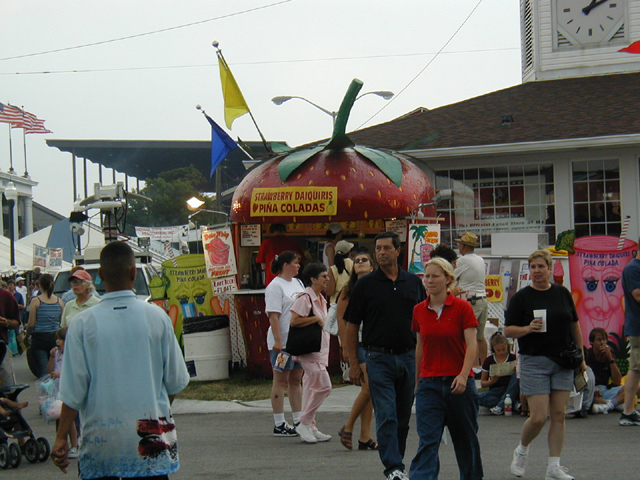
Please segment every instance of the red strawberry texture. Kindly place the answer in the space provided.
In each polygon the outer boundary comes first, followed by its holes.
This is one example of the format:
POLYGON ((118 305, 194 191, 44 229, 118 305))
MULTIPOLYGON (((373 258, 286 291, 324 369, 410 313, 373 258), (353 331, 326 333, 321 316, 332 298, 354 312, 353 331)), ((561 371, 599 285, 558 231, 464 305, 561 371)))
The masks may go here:
MULTIPOLYGON (((233 197, 231 216, 232 221, 242 223, 334 222, 392 218, 409 216, 420 204, 429 202, 435 193, 433 186, 421 169, 400 154, 394 153, 402 165, 402 182, 400 187, 396 186, 376 165, 352 148, 337 150, 325 150, 316 154, 294 171, 286 181, 282 181, 278 171, 278 165, 286 156, 281 156, 263 163, 250 172, 239 185, 233 197), (338 187, 338 198, 335 210, 315 216, 298 216, 289 214, 278 216, 272 215, 265 217, 251 216, 251 194, 254 188, 313 187, 338 187)), ((435 207, 428 207, 422 210, 428 216, 435 216, 435 207)))

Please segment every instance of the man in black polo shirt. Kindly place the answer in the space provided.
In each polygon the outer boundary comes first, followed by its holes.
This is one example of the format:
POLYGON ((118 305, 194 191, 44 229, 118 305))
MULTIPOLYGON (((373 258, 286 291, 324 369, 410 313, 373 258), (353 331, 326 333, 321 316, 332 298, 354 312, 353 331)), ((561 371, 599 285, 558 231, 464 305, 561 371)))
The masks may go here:
POLYGON ((388 480, 408 480, 403 461, 414 396, 415 380, 415 336, 411 329, 413 310, 415 305, 426 299, 425 289, 419 277, 399 269, 397 260, 400 253, 400 240, 394 232, 383 232, 375 237, 375 253, 379 268, 359 280, 352 291, 344 317, 347 322, 347 340, 350 363, 350 380, 358 386, 363 382, 363 374, 358 364, 357 357, 358 329, 362 323, 362 342, 366 352, 366 363, 370 390, 376 418, 376 429, 379 452, 388 480))

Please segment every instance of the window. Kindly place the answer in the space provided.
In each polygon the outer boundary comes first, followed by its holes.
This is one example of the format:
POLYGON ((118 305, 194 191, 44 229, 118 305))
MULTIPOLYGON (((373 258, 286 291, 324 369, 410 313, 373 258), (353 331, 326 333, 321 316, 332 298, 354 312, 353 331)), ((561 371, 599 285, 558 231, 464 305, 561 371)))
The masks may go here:
POLYGON ((465 170, 445 170, 436 172, 436 190, 452 189, 451 201, 440 203, 438 213, 444 220, 441 224, 442 241, 450 245, 466 231, 472 232, 479 236, 482 248, 491 247, 491 233, 511 232, 548 233, 550 243, 555 242, 555 219, 553 173, 553 165, 508 165, 510 166, 464 169, 465 170))
POLYGON ((577 237, 596 235, 620 236, 621 229, 619 166, 617 160, 573 161, 573 189, 574 211, 574 223, 577 237))

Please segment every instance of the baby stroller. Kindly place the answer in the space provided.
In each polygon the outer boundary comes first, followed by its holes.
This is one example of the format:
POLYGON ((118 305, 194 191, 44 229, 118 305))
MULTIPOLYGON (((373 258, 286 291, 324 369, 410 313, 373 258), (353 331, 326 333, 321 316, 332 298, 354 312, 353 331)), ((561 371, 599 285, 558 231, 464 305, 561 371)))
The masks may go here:
MULTIPOLYGON (((45 462, 49 458, 50 452, 50 446, 48 441, 45 437, 36 438, 33 433, 31 428, 22 415, 19 409, 6 408, 11 413, 7 416, 0 415, 0 469, 14 468, 18 468, 22 462, 22 453, 30 463, 45 462), (22 438, 27 438, 26 442, 21 446, 16 442, 22 438), (11 438, 14 442, 8 443, 11 438)), ((0 388, 0 397, 4 397, 13 401, 17 401, 18 395, 30 385, 14 385, 0 388)))

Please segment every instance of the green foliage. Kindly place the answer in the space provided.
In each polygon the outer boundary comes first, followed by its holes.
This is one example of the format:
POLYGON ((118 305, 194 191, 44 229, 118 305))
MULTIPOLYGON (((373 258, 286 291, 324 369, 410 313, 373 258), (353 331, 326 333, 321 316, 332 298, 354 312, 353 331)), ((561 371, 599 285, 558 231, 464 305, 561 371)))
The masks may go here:
POLYGON ((573 246, 575 239, 575 230, 567 230, 562 232, 558 234, 555 246, 556 250, 563 250, 567 251, 571 254, 574 254, 573 246))
POLYGON ((206 203, 202 208, 213 209, 213 200, 202 195, 208 184, 207 180, 193 165, 160 173, 157 177, 145 179, 145 186, 139 193, 152 199, 151 202, 135 199, 129 199, 127 214, 127 234, 134 234, 133 226, 152 226, 150 227, 181 225, 187 223, 187 217, 191 212, 186 205, 186 201, 195 195, 206 203))
POLYGON ((609 335, 614 338, 617 342, 608 341, 608 343, 616 360, 616 362, 623 377, 628 373, 629 365, 630 346, 625 335, 620 336, 613 332, 609 332, 609 335))

